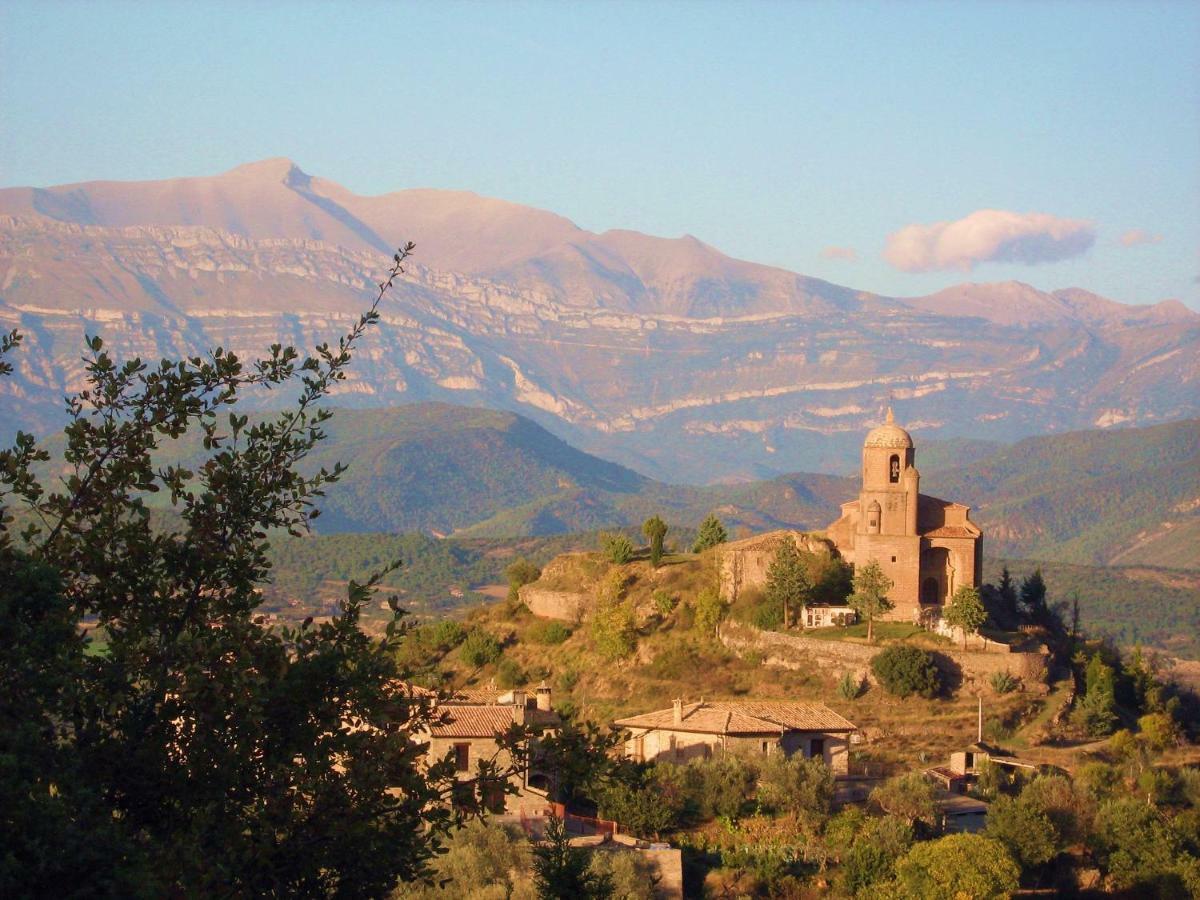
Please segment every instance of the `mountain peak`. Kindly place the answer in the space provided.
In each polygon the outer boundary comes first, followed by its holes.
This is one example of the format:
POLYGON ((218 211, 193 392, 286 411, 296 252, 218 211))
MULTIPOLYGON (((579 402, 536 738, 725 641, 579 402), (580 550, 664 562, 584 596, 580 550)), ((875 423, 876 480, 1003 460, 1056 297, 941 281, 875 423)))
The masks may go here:
POLYGON ((246 177, 267 180, 291 182, 297 180, 310 181, 310 176, 306 173, 292 160, 286 157, 273 157, 266 159, 243 164, 227 171, 224 176, 246 177))

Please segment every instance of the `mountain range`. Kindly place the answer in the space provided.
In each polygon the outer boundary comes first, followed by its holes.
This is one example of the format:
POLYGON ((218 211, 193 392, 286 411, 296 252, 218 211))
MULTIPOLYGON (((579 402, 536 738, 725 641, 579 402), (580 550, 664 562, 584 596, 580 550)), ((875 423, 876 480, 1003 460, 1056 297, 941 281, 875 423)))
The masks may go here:
POLYGON ((0 381, 6 409, 2 430, 49 430, 61 420, 61 394, 80 385, 83 333, 101 333, 116 356, 178 356, 220 345, 250 357, 277 341, 310 346, 337 335, 366 304, 396 245, 414 239, 418 253, 383 310, 383 320, 356 361, 339 403, 381 407, 432 399, 520 412, 573 445, 663 481, 700 483, 762 479, 800 470, 847 473, 856 467, 856 447, 887 401, 918 438, 989 442, 1083 428, 1154 424, 1200 416, 1200 317, 1173 300, 1145 307, 1123 305, 1076 288, 1046 293, 1020 283, 960 285, 923 298, 888 298, 726 256, 695 238, 663 239, 629 231, 589 232, 555 214, 462 192, 413 190, 366 198, 275 158, 212 177, 0 189, 0 326, 26 333, 14 376, 0 381))

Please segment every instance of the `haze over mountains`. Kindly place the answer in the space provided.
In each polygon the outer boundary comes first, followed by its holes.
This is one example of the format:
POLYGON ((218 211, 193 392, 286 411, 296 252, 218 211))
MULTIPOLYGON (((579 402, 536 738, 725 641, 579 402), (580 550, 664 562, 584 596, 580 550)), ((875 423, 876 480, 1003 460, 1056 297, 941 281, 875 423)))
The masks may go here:
POLYGON ((1013 439, 1051 431, 1170 421, 1200 415, 1200 316, 1175 302, 1129 307, 1075 288, 1045 294, 1024 284, 960 285, 927 297, 903 299, 876 296, 770 267, 731 259, 694 238, 662 239, 620 230, 595 235, 554 214, 466 193, 416 189, 367 198, 304 172, 287 160, 266 160, 215 177, 0 190, 0 325, 27 333, 15 377, 0 385, 17 416, 2 427, 44 430, 56 424, 63 392, 79 385, 83 332, 100 332, 116 355, 179 355, 221 344, 249 357, 277 340, 309 346, 335 336, 365 305, 396 244, 416 240, 418 255, 384 309, 384 321, 354 365, 344 402, 375 407, 437 398, 522 412, 579 447, 663 480, 704 482, 770 476, 798 470, 850 471, 857 465, 857 446, 889 397, 918 438, 1013 439))

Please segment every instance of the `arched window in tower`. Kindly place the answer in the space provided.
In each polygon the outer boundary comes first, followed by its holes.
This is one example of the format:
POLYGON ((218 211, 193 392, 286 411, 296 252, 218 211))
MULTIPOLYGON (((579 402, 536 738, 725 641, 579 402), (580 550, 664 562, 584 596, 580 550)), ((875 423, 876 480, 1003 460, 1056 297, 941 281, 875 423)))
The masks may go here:
POLYGON ((868 507, 867 514, 868 533, 876 534, 880 533, 881 506, 877 501, 872 500, 868 507))
POLYGON ((898 455, 893 454, 890 458, 889 465, 889 483, 898 483, 900 480, 900 459, 898 455))

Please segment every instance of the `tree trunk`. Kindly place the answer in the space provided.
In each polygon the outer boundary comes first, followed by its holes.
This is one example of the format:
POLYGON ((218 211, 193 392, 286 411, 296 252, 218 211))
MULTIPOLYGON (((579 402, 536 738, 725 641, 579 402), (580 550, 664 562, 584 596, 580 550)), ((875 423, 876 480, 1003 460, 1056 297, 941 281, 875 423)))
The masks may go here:
POLYGON ((873 643, 873 616, 868 615, 868 633, 867 635, 868 643, 873 643))

